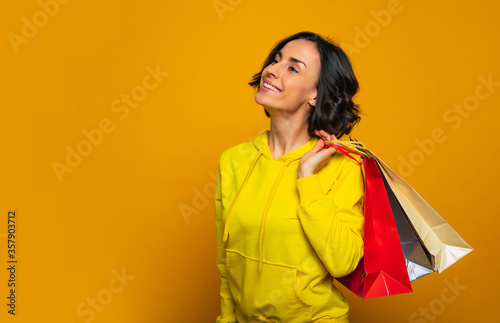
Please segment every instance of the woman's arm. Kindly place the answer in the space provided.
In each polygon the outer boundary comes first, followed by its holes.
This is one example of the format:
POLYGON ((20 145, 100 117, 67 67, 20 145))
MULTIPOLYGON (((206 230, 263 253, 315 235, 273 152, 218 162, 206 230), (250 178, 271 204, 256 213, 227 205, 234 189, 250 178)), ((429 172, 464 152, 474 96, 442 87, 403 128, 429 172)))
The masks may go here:
POLYGON ((354 270, 363 256, 363 227, 364 223, 363 208, 364 186, 363 182, 362 167, 352 160, 348 160, 329 191, 325 193, 321 187, 318 173, 299 178, 296 182, 300 200, 298 215, 302 226, 312 246, 332 276, 337 277, 345 276, 354 270))
POLYGON ((224 227, 223 218, 222 220, 223 209, 221 187, 221 170, 220 172, 221 162, 219 164, 216 184, 215 203, 215 219, 217 242, 217 266, 220 272, 221 284, 220 290, 221 304, 221 314, 216 319, 216 323, 232 323, 236 322, 235 313, 235 303, 229 288, 226 270, 226 254, 222 239, 224 227))

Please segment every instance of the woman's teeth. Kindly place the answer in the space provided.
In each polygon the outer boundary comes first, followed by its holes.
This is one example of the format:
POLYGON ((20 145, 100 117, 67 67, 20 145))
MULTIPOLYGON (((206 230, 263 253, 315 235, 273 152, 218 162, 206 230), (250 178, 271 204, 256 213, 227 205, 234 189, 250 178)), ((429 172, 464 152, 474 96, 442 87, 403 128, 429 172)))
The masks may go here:
POLYGON ((263 85, 265 87, 275 92, 280 92, 280 90, 279 90, 273 86, 269 84, 264 82, 263 85))

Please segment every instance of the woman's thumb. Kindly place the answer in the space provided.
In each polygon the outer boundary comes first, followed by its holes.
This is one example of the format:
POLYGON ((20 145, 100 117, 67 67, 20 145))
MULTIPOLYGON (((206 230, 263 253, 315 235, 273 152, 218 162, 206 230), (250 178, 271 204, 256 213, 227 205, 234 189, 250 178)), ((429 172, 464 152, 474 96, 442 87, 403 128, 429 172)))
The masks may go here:
POLYGON ((325 145, 325 143, 323 139, 319 139, 311 150, 312 153, 315 153, 321 150, 325 145))

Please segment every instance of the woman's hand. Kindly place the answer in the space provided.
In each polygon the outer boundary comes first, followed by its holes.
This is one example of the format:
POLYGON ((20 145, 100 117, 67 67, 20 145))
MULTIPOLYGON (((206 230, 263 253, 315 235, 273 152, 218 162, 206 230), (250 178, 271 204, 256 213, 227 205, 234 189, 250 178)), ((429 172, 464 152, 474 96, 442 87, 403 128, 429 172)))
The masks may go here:
POLYGON ((300 178, 315 174, 318 171, 330 161, 331 157, 336 150, 335 148, 331 147, 324 149, 323 148, 325 145, 325 141, 330 140, 336 140, 335 135, 329 134, 323 130, 315 130, 315 134, 321 137, 313 148, 305 154, 304 154, 299 163, 297 172, 298 178, 300 178))

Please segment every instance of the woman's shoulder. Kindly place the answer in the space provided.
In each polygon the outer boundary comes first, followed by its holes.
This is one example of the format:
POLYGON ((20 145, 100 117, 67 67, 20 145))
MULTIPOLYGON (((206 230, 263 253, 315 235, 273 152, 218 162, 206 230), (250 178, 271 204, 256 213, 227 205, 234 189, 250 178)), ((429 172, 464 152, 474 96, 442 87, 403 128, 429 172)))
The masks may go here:
POLYGON ((332 157, 328 164, 323 167, 320 171, 323 171, 323 173, 338 173, 349 170, 357 169, 361 170, 362 166, 362 158, 356 155, 351 155, 351 157, 345 155, 339 151, 336 151, 332 156, 332 157))
POLYGON ((245 142, 239 143, 226 149, 221 153, 220 158, 220 163, 224 163, 236 160, 245 160, 252 156, 255 152, 255 148, 253 142, 245 142))
POLYGON ((343 154, 339 151, 336 151, 332 156, 331 161, 318 171, 318 176, 322 186, 326 191, 330 189, 334 183, 346 177, 356 181, 362 180, 362 158, 358 156, 353 156, 353 159, 343 154))

